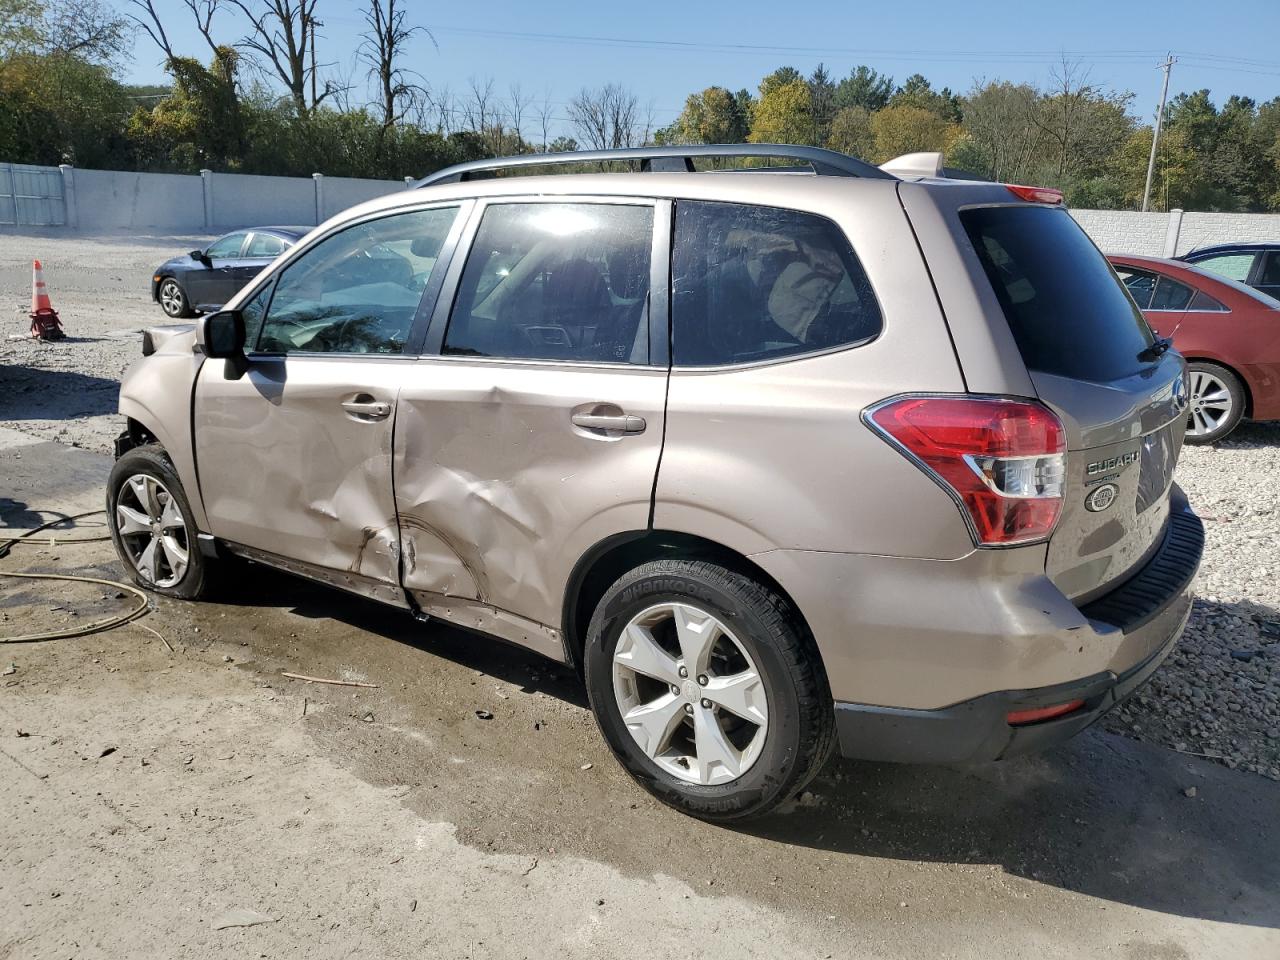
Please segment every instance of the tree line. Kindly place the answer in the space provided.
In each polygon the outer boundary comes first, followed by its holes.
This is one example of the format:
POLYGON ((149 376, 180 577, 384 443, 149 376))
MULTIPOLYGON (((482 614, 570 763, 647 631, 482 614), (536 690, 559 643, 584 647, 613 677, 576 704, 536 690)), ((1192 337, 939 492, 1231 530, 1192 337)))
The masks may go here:
MULTIPOLYGON (((410 66, 409 45, 416 37, 435 42, 427 27, 410 21, 405 0, 359 0, 363 27, 353 63, 345 66, 326 60, 322 0, 181 0, 180 14, 201 38, 197 53, 174 48, 175 23, 166 21, 152 0, 127 0, 120 10, 100 0, 0 0, 0 160, 192 174, 202 168, 233 172, 304 176, 312 173, 379 178, 426 174, 449 164, 500 155, 660 144, 775 142, 823 146, 879 163, 909 151, 941 151, 948 165, 989 179, 1060 187, 1075 207, 1133 209, 1141 202, 1153 132, 1151 123, 1133 114, 1133 94, 1104 89, 1079 64, 1063 61, 1045 86, 982 79, 964 93, 938 88, 918 72, 900 82, 863 64, 838 77, 821 64, 809 74, 784 66, 763 77, 755 91, 713 86, 689 95, 676 121, 659 128, 637 93, 617 83, 582 89, 563 104, 514 84, 499 90, 491 79, 470 78, 460 90, 429 81, 410 66), (129 86, 120 76, 137 38, 161 58, 170 82, 156 87, 129 86)), ((1206 89, 1173 96, 1156 156, 1152 209, 1280 211, 1280 96, 1261 104, 1234 94, 1219 106, 1206 89)))
MULTIPOLYGON (((823 146, 879 163, 912 151, 940 151, 950 166, 994 180, 1059 187, 1072 206, 1125 210, 1141 204, 1154 127, 1132 114, 1133 94, 1111 92, 1093 83, 1079 65, 1066 60, 1053 70, 1048 87, 997 80, 977 81, 964 95, 933 87, 922 74, 913 74, 901 83, 862 64, 837 80, 821 65, 807 76, 786 66, 763 78, 756 94, 714 86, 689 96, 678 120, 656 133, 658 142, 678 144, 721 142, 782 142, 823 146)), ((1280 210, 1280 96, 1259 105, 1248 97, 1230 96, 1219 109, 1207 89, 1176 94, 1169 103, 1157 152, 1151 208, 1244 211, 1280 210)))

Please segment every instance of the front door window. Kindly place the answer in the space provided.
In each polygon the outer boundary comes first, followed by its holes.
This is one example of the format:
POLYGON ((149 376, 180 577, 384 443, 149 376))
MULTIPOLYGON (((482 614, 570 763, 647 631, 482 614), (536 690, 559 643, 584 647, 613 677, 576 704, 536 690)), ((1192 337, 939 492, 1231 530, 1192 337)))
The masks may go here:
POLYGON ((233 259, 239 257, 246 235, 242 233, 236 233, 225 236, 214 242, 206 251, 206 256, 211 260, 233 259))
POLYGON ((255 348, 260 353, 350 353, 401 354, 441 247, 457 214, 456 206, 401 213, 361 223, 331 235, 312 246, 280 272, 255 348))

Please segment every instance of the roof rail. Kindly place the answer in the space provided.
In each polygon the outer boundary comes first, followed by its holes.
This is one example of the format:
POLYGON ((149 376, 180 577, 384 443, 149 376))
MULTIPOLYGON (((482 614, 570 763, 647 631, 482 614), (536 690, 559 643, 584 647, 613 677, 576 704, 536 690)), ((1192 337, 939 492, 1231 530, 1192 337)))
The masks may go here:
POLYGON ((491 177, 499 171, 528 167, 599 162, 636 161, 642 172, 694 172, 694 158, 718 157, 757 158, 777 158, 804 162, 816 175, 890 179, 897 179, 892 174, 864 161, 833 151, 815 147, 778 144, 740 144, 642 147, 607 150, 530 154, 468 162, 443 169, 416 182, 414 188, 491 177))

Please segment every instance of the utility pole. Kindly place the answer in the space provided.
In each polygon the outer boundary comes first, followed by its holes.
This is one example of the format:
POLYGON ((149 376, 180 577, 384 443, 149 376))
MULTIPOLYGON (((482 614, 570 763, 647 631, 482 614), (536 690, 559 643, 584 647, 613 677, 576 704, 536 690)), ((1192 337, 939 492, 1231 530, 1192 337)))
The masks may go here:
POLYGON ((1147 172, 1141 210, 1146 213, 1149 208, 1149 203, 1158 143, 1161 132, 1163 116, 1169 84, 1171 69, 1176 60, 1169 52, 1165 61, 1159 65, 1164 72, 1164 77, 1161 96, 1154 129, 1152 145, 1147 172))

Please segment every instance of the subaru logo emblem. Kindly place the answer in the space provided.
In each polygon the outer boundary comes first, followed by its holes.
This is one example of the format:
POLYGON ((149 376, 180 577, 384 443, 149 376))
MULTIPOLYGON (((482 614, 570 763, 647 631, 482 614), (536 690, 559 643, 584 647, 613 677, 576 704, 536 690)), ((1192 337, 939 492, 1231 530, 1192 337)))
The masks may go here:
POLYGON ((1085 505, 1090 512, 1102 512, 1109 508, 1115 501, 1119 492, 1118 486, 1112 483, 1104 483, 1093 489, 1086 498, 1085 505))

